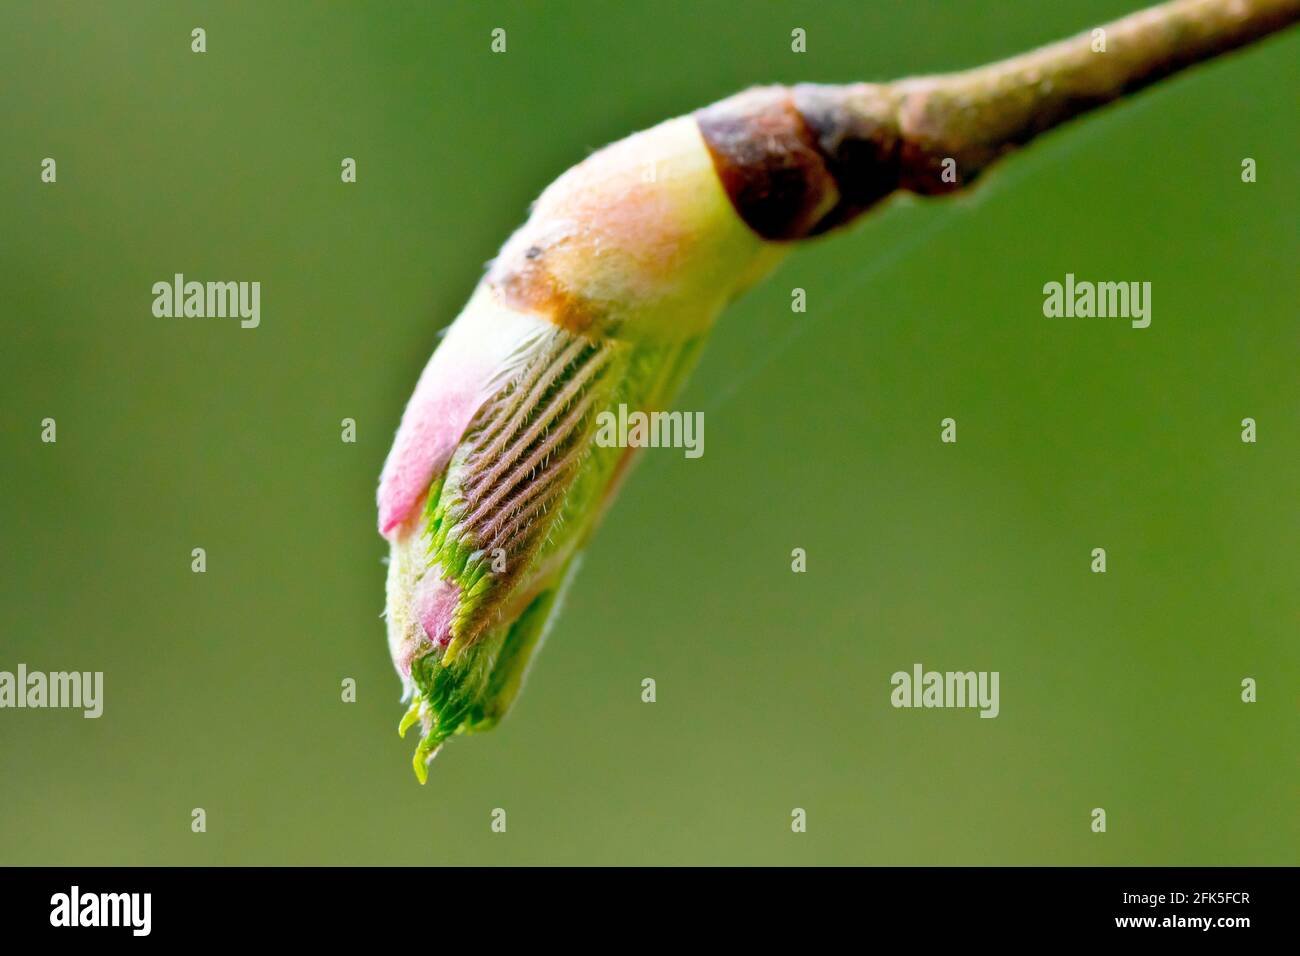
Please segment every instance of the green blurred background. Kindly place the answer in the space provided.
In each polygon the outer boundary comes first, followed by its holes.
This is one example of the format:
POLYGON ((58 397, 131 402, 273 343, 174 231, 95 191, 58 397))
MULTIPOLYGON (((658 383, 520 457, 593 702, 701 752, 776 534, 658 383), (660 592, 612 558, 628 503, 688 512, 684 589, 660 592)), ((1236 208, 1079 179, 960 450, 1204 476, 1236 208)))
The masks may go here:
POLYGON ((649 451, 598 536, 519 703, 498 731, 451 741, 418 787, 381 620, 386 547, 375 531, 373 487, 404 403, 436 339, 540 188, 594 147, 757 82, 850 81, 966 67, 1056 39, 1136 9, 1134 0, 867 3, 657 2, 223 3, 5 3, 0 10, 0 391, 3 419, 0 669, 104 670, 106 712, 0 711, 0 863, 93 864, 1295 864, 1300 856, 1297 708, 1300 542, 1294 93, 1300 34, 1221 60, 1054 136, 1007 163, 970 199, 893 204, 853 230, 805 248, 725 315, 678 407, 706 411, 705 457, 649 451), (928 668, 1001 672, 1001 716, 891 709, 889 675, 920 661, 928 668), (151 284, 175 274, 262 282, 262 327, 242 331, 234 320, 153 318, 151 284), (1153 282, 1153 325, 1140 332, 1121 319, 1044 319, 1041 287, 1064 276, 1153 282), (1091 548, 1108 549, 1108 574, 1089 573, 1091 548), (940 444, 939 420, 957 419, 959 443, 940 444), (1239 441, 1244 416, 1259 421, 1258 445, 1239 441), (789 312, 793 286, 808 290, 807 315, 789 312), (1239 702, 1244 676, 1259 681, 1259 703, 1239 702), (341 158, 357 158, 358 183, 340 183, 341 158), (39 182, 43 157, 57 158, 58 184, 39 182), (191 548, 207 549, 207 574, 190 573, 191 548), (39 442, 44 417, 57 418, 58 444, 39 442), (1108 833, 1090 832, 1091 808, 1107 809, 1108 833), (496 26, 508 29, 508 53, 488 51, 496 26), (641 703, 641 678, 657 679, 658 702, 641 703), (793 547, 808 550, 808 573, 791 573, 793 547), (1258 160, 1258 183, 1239 181, 1245 156, 1258 160), (489 831, 494 807, 508 810, 507 834, 489 831), (340 442, 342 418, 358 421, 357 444, 340 442), (808 53, 790 52, 792 28, 807 30, 808 53), (191 808, 207 810, 207 833, 190 832, 191 808), (207 29, 207 54, 189 51, 195 26, 207 29), (793 807, 808 811, 807 833, 790 832, 793 807), (340 701, 343 678, 357 680, 357 703, 340 701))

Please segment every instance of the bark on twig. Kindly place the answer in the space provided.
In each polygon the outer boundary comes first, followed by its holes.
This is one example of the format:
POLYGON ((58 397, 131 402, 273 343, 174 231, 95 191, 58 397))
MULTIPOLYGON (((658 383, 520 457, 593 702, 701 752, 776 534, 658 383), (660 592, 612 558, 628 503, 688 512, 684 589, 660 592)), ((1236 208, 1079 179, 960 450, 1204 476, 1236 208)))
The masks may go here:
POLYGON ((1023 55, 960 73, 904 79, 888 84, 808 85, 754 88, 699 111, 697 119, 720 176, 738 212, 757 233, 768 239, 794 239, 820 233, 843 223, 898 188, 932 196, 966 187, 996 159, 1060 124, 1186 68, 1235 49, 1300 20, 1300 0, 1173 0, 1023 55))

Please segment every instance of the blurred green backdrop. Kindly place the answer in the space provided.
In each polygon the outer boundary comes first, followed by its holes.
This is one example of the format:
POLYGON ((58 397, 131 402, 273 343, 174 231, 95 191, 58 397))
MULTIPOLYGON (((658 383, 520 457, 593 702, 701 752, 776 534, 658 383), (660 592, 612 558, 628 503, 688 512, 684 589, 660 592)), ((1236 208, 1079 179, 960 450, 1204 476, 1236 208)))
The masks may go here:
POLYGON ((1006 164, 967 200, 894 204, 854 230, 801 251, 725 316, 678 408, 706 410, 705 457, 650 451, 598 536, 516 709, 495 733, 450 741, 423 789, 415 783, 381 619, 385 546, 374 529, 373 487, 404 403, 436 339, 540 188, 594 147, 757 82, 872 80, 969 66, 1056 39, 1135 9, 1134 0, 868 3, 657 2, 221 3, 6 3, 0 10, 0 290, 3 441, 0 668, 104 670, 105 713, 0 710, 0 863, 481 864, 485 863, 1296 864, 1300 506, 1297 359, 1295 33, 1208 66, 1054 136, 1006 164), (262 282, 262 327, 151 316, 151 284, 175 274, 262 282), (928 668, 1000 671, 1002 715, 891 709, 889 675, 920 661, 928 668), (1153 283, 1153 325, 1140 332, 1121 319, 1044 319, 1041 287, 1067 274, 1153 283), (1089 573, 1091 548, 1108 549, 1108 574, 1089 573), (959 444, 938 442, 945 416, 958 420, 959 444), (340 184, 341 158, 357 158, 358 183, 340 184), (793 286, 808 290, 808 314, 790 314, 793 286), (1258 419, 1259 443, 1239 441, 1244 416, 1258 419), (1239 702, 1245 676, 1259 681, 1259 703, 1239 702), (207 549, 207 574, 190 573, 191 548, 207 549), (58 184, 39 182, 45 156, 58 160, 58 184), (1107 809, 1108 833, 1090 832, 1091 808, 1107 809), (808 550, 808 573, 790 573, 793 547, 808 550), (40 443, 44 417, 58 420, 58 444, 40 443), (508 53, 488 51, 496 26, 508 30, 508 53), (1258 183, 1239 181, 1245 156, 1258 160, 1258 183), (489 831, 494 807, 508 810, 507 834, 489 831), (340 442, 342 418, 358 421, 357 444, 340 442), (808 53, 790 52, 792 28, 807 30, 808 53), (791 833, 793 807, 808 811, 808 833, 791 833), (209 52, 190 52, 190 30, 202 26, 209 52), (645 676, 658 680, 658 702, 640 702, 645 676), (193 807, 207 810, 207 833, 190 832, 193 807), (343 678, 358 681, 357 703, 340 702, 343 678))

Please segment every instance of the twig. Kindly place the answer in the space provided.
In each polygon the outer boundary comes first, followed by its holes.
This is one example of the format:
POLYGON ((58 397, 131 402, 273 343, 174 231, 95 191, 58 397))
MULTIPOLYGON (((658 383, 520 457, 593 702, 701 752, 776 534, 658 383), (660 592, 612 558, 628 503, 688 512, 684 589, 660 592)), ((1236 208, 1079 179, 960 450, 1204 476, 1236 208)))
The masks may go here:
POLYGON ((750 89, 695 114, 719 174, 740 216, 766 239, 797 239, 841 225, 898 188, 930 196, 962 189, 1001 156, 1061 124, 1188 67, 1240 47, 1300 20, 1300 0, 1173 0, 1024 55, 960 73, 906 79, 887 84, 773 86, 750 89))

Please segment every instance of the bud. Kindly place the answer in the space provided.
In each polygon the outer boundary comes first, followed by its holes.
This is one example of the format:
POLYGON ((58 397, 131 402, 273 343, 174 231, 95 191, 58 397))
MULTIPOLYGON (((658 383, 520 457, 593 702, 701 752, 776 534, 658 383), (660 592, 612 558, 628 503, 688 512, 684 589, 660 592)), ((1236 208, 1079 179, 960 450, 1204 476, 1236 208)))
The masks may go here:
POLYGON ((544 635, 581 549, 630 463, 634 449, 596 447, 593 438, 598 414, 619 406, 649 412, 666 408, 694 363, 708 329, 725 302, 780 255, 737 218, 696 124, 688 117, 663 124, 599 151, 561 177, 540 197, 528 222, 510 239, 432 357, 406 410, 379 484, 380 531, 391 543, 386 614, 390 651, 411 705, 399 729, 420 723, 423 733, 415 758, 416 774, 424 781, 427 763, 450 734, 488 730, 505 714, 544 635))

